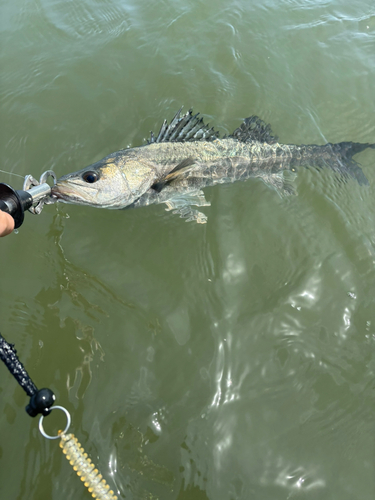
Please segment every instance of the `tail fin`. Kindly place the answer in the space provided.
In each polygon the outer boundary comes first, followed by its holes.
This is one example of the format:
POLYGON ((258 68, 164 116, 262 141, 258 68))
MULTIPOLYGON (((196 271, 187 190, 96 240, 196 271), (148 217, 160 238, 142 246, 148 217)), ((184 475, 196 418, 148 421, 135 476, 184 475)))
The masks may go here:
POLYGON ((345 142, 341 142, 336 145, 339 149, 340 154, 343 158, 351 176, 357 180, 360 185, 368 185, 368 181, 360 166, 352 157, 368 148, 375 149, 375 144, 365 143, 345 142))
POLYGON ((368 148, 372 148, 375 149, 375 144, 365 143, 345 142, 337 143, 340 148, 342 154, 346 156, 346 158, 351 159, 354 155, 359 153, 363 151, 368 148))

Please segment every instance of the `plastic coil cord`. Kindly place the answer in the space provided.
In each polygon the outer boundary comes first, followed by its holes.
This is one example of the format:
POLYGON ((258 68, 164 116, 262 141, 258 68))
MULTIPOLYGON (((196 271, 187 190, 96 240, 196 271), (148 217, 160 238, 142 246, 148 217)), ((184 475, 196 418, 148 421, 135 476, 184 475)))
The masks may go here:
POLYGON ((85 486, 95 499, 102 500, 118 500, 118 498, 110 488, 86 453, 76 437, 71 432, 70 434, 60 433, 60 447, 68 460, 85 486))

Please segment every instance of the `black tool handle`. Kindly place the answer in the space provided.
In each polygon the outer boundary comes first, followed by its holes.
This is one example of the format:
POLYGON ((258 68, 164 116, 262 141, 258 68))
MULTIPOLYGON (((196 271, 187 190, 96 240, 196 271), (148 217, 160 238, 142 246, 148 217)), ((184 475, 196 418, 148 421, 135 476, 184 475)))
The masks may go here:
POLYGON ((55 400, 55 395, 50 389, 46 388, 38 390, 37 388, 19 359, 14 344, 9 344, 0 333, 0 360, 4 362, 10 372, 14 377, 30 398, 30 402, 26 407, 26 411, 30 416, 34 417, 39 414, 46 416, 50 413, 50 409, 55 400))
POLYGON ((10 214, 13 218, 15 222, 15 229, 21 226, 23 222, 24 218, 24 211, 31 207, 33 202, 32 196, 26 191, 20 190, 16 191, 10 186, 4 183, 0 183, 0 210, 4 211, 10 214))

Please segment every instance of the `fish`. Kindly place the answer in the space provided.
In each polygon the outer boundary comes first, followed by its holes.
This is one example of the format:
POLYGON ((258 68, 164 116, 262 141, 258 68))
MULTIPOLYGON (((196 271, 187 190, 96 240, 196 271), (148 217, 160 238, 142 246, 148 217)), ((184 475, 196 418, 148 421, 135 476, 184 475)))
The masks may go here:
POLYGON ((187 220, 205 224, 208 216, 192 207, 210 206, 202 189, 213 185, 246 180, 250 178, 259 178, 280 193, 293 194, 294 190, 286 172, 296 173, 301 167, 319 169, 328 168, 343 180, 355 179, 360 185, 369 185, 362 168, 352 157, 367 148, 375 148, 375 144, 351 142, 329 143, 322 145, 299 145, 278 143, 278 137, 272 133, 271 126, 255 115, 245 118, 239 127, 231 134, 221 138, 216 130, 203 122, 203 118, 191 110, 182 115, 182 107, 170 122, 164 121, 157 136, 152 131, 146 144, 117 151, 78 171, 62 176, 52 188, 51 198, 56 201, 102 208, 116 209, 133 208, 163 203, 171 210, 187 220))

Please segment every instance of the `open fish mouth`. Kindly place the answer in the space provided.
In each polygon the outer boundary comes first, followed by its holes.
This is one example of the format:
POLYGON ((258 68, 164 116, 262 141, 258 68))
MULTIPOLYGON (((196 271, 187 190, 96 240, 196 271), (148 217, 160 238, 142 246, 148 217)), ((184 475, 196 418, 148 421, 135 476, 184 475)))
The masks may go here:
POLYGON ((94 203, 95 196, 98 191, 94 186, 85 186, 85 189, 90 188, 95 191, 91 194, 94 196, 87 196, 87 191, 83 193, 86 195, 82 197, 82 186, 73 182, 75 181, 64 182, 64 181, 55 185, 54 185, 51 191, 51 198, 56 201, 60 201, 69 203, 73 203, 86 204, 90 205, 94 203))

